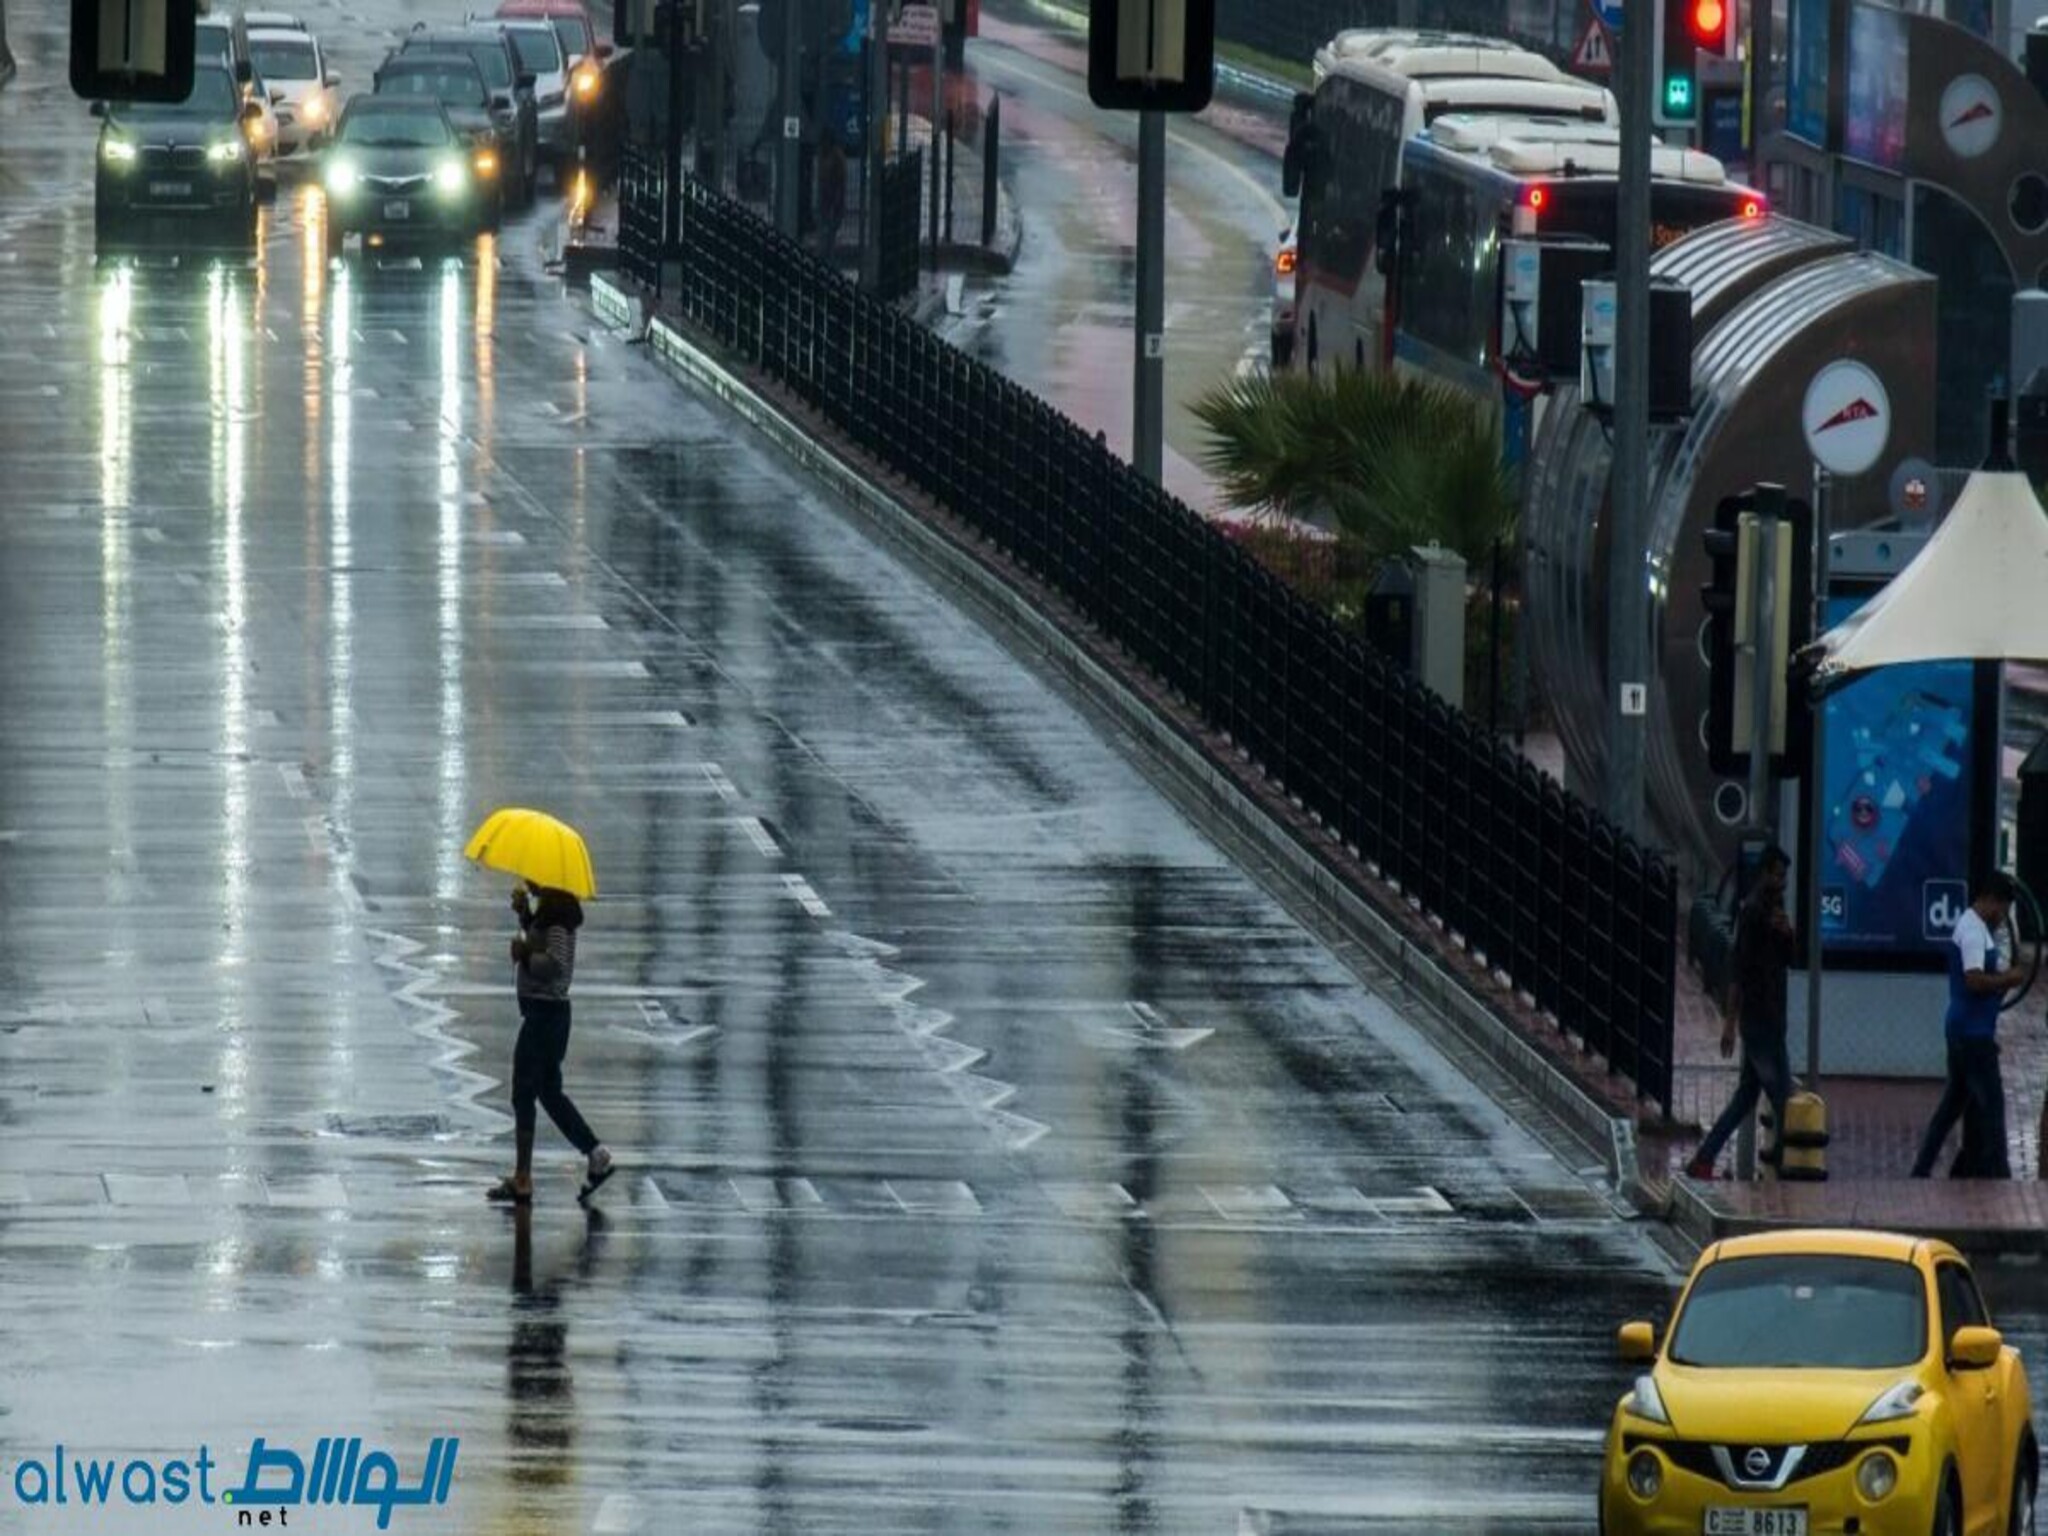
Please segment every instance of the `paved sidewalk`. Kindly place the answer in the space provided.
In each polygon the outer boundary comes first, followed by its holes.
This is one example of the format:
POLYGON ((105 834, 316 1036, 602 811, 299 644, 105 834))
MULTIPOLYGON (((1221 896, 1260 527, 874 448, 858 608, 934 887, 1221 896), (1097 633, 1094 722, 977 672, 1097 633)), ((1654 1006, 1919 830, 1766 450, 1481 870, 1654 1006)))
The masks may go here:
MULTIPOLYGON (((1685 966, 1679 984, 1672 1123, 1643 1126, 1641 1163, 1646 1182, 1667 1187, 1683 1183, 1703 1206, 1689 1217, 1682 1201, 1674 1213, 1695 1237, 1784 1224, 1850 1224, 1946 1234, 1973 1246, 2032 1247, 2036 1238, 2048 1244, 2048 1191, 2036 1182, 2040 1153, 2037 1130, 2048 1070, 2048 1039, 2039 1008, 2030 1004, 2007 1014, 2001 1028, 2011 1160, 2015 1178, 2012 1182, 1912 1180, 1906 1177, 1942 1087, 1937 1080, 1824 1078, 1822 1090, 1830 1111, 1829 1181, 1820 1185, 1732 1182, 1732 1150, 1720 1159, 1721 1179, 1707 1185, 1683 1181, 1679 1172, 1737 1084, 1737 1064, 1719 1058, 1720 1017, 1694 970, 1685 966)), ((1944 1172, 1955 1143, 1953 1136, 1937 1172, 1944 1172)))

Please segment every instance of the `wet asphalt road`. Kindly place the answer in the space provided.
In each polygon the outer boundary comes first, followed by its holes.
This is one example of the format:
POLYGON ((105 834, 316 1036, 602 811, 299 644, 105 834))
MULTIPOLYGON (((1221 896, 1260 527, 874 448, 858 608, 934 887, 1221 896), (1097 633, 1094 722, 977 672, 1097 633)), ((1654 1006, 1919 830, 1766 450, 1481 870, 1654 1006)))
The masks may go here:
MULTIPOLYGON (((1135 115, 1101 113, 1088 101, 1084 45, 1018 0, 985 8, 981 37, 968 48, 967 67, 984 92, 1002 96, 1001 171, 1023 219, 1024 239, 1015 268, 952 334, 957 343, 1042 396, 1128 454, 1132 420, 1138 129, 1135 115)), ((1191 408, 1202 395, 1270 352, 1273 251, 1293 214, 1281 197, 1279 157, 1285 141, 1284 111, 1260 114, 1220 99, 1202 116, 1169 118, 1166 215, 1165 480, 1170 490, 1204 513, 1224 510, 1203 461, 1204 438, 1191 408)))
MULTIPOLYGON (((1586 1529, 1599 1423, 1621 1384, 1610 1329, 1668 1294, 1669 1269, 1590 1184, 1506 1120, 1158 797, 1068 706, 832 513, 803 481, 589 320, 538 267, 531 217, 446 270, 324 265, 316 194, 286 193, 253 267, 95 266, 90 215, 91 124, 63 87, 52 0, 8 7, 23 77, 0 98, 0 1217, 0 1463, 73 1455, 244 1458, 249 1444, 359 1435, 414 1470, 435 1435, 461 1439, 448 1504, 398 1513, 392 1529, 458 1532, 1050 1531, 1519 1533, 1586 1529), (581 944, 570 1087, 626 1167, 587 1216, 574 1205, 575 1161, 544 1125, 538 1208, 521 1220, 479 1199, 510 1155, 503 1075, 511 1040, 505 885, 460 860, 466 832, 501 802, 544 802, 588 830, 603 890, 581 944)), ((20 1511, 0 1480, 0 1529, 219 1531, 225 1510, 20 1511)), ((353 81, 372 54, 314 6, 353 81)), ((366 1511, 320 1510, 308 1529, 372 1529, 366 1511)))

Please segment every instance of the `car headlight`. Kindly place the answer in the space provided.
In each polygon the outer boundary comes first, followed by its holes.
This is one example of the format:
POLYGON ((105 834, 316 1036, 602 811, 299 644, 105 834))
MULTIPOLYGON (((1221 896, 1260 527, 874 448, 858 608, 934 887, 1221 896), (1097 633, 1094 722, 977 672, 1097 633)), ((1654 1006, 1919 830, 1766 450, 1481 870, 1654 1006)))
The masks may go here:
POLYGON ((491 177, 496 175, 499 167, 497 155, 492 150, 480 150, 475 154, 473 162, 476 172, 482 177, 491 177))
POLYGON ((216 163, 231 163, 241 160, 246 152, 245 147, 239 139, 228 139, 214 142, 208 145, 207 154, 209 161, 216 163))
POLYGON ((1856 1482, 1859 1493, 1868 1501, 1875 1503, 1886 1499, 1898 1487, 1899 1475, 1898 1464, 1891 1455, 1883 1451, 1877 1451, 1863 1458, 1856 1469, 1856 1482))
POLYGON ((1661 1461, 1654 1452, 1646 1448, 1640 1448, 1629 1457, 1626 1476, 1628 1486, 1633 1496, 1645 1501, 1654 1499, 1661 1491, 1663 1474, 1661 1461))
POLYGON ((133 141, 114 137, 107 137, 102 142, 101 151, 103 159, 112 164, 132 164, 138 157, 139 152, 138 147, 133 141))
POLYGON ((1909 1378, 1895 1384, 1880 1395, 1858 1420, 1859 1424, 1876 1424, 1896 1421, 1914 1416, 1917 1404, 1925 1390, 1917 1380, 1909 1378))
POLYGON ((353 162, 344 158, 337 158, 328 165, 325 180, 327 189, 331 194, 346 195, 354 191, 360 184, 360 172, 353 162))
POLYGON ((1652 1375, 1645 1374, 1638 1377, 1633 1390, 1626 1402, 1626 1410, 1636 1417, 1650 1422, 1669 1426, 1671 1422, 1652 1375))
POLYGON ((596 96, 602 79, 599 73, 594 67, 585 65, 577 70, 574 77, 574 86, 577 96, 586 99, 596 96))
POLYGON ((319 126, 326 118, 326 105, 320 97, 311 97, 304 102, 301 109, 301 119, 307 126, 319 126))
POLYGON ((435 181, 437 189, 444 195, 457 195, 465 189, 467 181, 461 161, 450 158, 442 160, 435 168, 435 181))

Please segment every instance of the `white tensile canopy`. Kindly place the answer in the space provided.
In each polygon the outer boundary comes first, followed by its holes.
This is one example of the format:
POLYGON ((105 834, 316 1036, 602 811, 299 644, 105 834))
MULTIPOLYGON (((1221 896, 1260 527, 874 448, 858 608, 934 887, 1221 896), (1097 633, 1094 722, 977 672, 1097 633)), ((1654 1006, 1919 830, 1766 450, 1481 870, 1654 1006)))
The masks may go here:
POLYGON ((1871 669, 1909 662, 1968 659, 2048 661, 2048 518, 2024 473, 1986 469, 1972 473, 1959 500, 1918 556, 1869 603, 1818 641, 1817 683, 1825 690, 1871 669))

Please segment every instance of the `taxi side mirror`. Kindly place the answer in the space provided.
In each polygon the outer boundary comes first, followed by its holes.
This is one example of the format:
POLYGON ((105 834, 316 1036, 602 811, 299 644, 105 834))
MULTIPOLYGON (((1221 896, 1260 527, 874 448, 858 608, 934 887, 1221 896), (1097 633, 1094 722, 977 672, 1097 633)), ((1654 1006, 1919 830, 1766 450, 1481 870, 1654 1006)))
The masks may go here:
POLYGON ((1999 1361, 2003 1347, 2003 1337, 1997 1329, 1984 1326, 1967 1326, 1956 1330, 1950 1341, 1948 1352, 1948 1364, 1951 1371, 1988 1369, 1999 1361))
POLYGON ((1621 1362, 1629 1364, 1647 1364, 1653 1362, 1657 1351, 1654 1325, 1642 1320, 1623 1324, 1617 1331, 1617 1347, 1621 1362))

